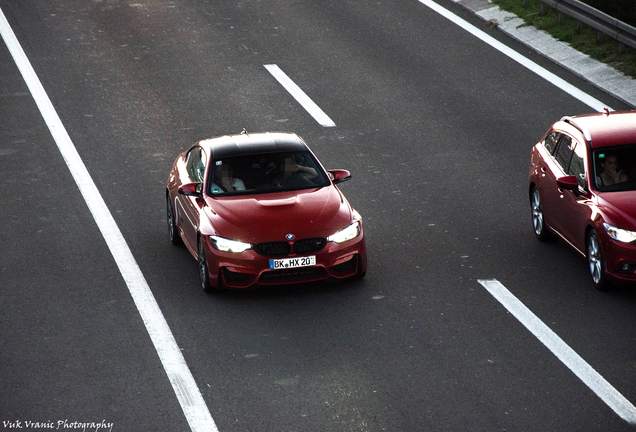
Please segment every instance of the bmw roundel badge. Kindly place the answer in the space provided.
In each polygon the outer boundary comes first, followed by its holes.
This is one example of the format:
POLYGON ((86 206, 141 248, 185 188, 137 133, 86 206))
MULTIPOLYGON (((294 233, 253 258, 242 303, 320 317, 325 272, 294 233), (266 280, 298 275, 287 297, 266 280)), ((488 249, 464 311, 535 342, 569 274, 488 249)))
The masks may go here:
POLYGON ((295 235, 290 233, 285 236, 288 241, 290 241, 294 240, 295 236, 295 235))

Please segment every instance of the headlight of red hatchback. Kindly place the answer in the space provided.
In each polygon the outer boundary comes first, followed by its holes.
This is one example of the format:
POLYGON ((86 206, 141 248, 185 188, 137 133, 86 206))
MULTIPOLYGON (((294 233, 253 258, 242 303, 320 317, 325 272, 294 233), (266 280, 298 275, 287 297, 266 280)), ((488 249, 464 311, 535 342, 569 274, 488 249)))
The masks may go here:
POLYGON ((604 223, 604 227, 606 232, 611 238, 620 242, 629 243, 636 241, 636 232, 620 228, 604 223))

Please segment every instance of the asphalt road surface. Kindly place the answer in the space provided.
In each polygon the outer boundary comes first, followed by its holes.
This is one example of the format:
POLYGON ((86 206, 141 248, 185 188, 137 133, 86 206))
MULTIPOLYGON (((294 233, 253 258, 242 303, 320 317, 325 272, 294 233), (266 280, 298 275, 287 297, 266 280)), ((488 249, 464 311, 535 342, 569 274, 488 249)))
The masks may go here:
MULTIPOLYGON (((530 149, 552 122, 563 116, 589 112, 593 109, 488 45, 417 0, 356 1, 64 0, 0 0, 0 6, 132 255, 181 353, 210 421, 196 425, 174 382, 142 315, 145 306, 133 300, 131 285, 71 172, 46 120, 6 44, 0 46, 0 430, 225 431, 620 431, 633 429, 633 405, 636 400, 636 291, 628 287, 597 293, 587 278, 585 261, 559 241, 542 244, 532 234, 526 184, 530 149), (364 280, 206 295, 199 289, 196 262, 184 248, 169 244, 165 216, 164 184, 175 156, 199 139, 243 131, 294 131, 304 138, 327 168, 348 168, 354 177, 340 187, 365 220, 370 267, 364 280), (524 326, 479 281, 496 279, 627 401, 624 410, 614 408, 524 326), (336 125, 323 127, 264 67, 276 64, 336 125)), ((447 0, 437 3, 613 109, 629 108, 510 40, 447 0)))

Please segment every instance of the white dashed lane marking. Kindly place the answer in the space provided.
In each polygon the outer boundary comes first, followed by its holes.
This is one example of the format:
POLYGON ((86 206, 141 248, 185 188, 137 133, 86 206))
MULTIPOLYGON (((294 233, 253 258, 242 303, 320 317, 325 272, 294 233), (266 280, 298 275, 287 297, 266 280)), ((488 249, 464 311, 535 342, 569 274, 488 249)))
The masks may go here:
POLYGON ((631 424, 636 424, 636 408, 620 393, 546 325, 505 287, 495 279, 486 279, 477 281, 486 289, 542 343, 590 389, 624 420, 631 424))
POLYGON ((298 86, 275 64, 264 65, 274 77, 305 109, 318 123, 325 127, 336 127, 335 123, 308 97, 302 89, 298 86))

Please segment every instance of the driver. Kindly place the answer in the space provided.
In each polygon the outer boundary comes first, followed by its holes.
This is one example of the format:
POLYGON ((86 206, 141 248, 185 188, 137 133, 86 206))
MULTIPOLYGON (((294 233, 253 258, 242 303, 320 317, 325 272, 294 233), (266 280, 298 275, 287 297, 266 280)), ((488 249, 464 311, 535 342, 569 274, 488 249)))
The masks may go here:
POLYGON ((607 186, 627 181, 628 179, 627 175, 621 170, 618 170, 618 164, 616 155, 612 154, 608 154, 607 156, 601 164, 603 171, 600 175, 602 182, 602 186, 607 186))
POLYGON ((282 172, 272 181, 276 187, 281 187, 292 178, 292 176, 300 175, 304 180, 314 180, 318 175, 317 171, 313 168, 307 166, 299 165, 295 160, 293 156, 289 156, 284 159, 282 167, 282 172))

